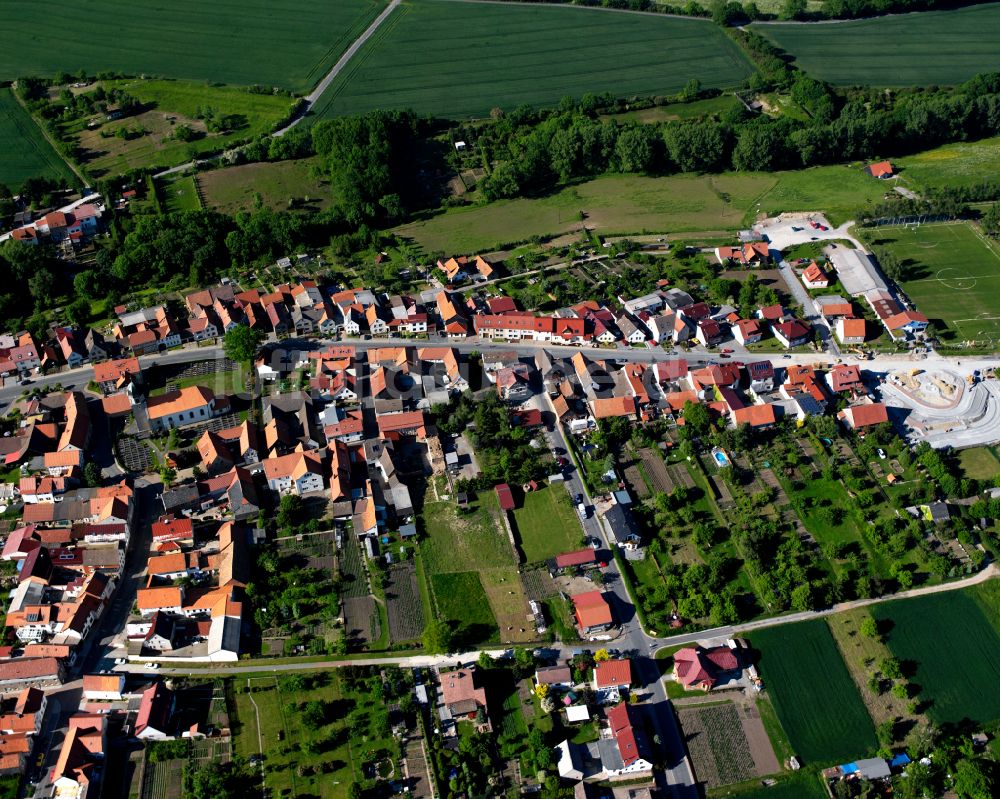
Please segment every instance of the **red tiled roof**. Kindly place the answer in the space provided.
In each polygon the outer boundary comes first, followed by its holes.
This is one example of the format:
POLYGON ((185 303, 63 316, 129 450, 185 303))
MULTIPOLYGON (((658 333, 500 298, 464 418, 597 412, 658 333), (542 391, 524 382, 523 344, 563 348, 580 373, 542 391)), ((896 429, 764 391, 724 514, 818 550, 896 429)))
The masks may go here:
POLYGON ((622 658, 595 663, 595 684, 598 689, 611 687, 628 686, 632 684, 632 674, 631 663, 628 658, 622 658))
POLYGON ((572 600, 576 611, 577 620, 583 628, 611 624, 613 620, 610 606, 601 591, 591 591, 573 596, 572 600))
POLYGON ((555 564, 557 568, 565 568, 594 563, 596 562, 596 551, 589 547, 587 548, 557 555, 555 559, 555 564))

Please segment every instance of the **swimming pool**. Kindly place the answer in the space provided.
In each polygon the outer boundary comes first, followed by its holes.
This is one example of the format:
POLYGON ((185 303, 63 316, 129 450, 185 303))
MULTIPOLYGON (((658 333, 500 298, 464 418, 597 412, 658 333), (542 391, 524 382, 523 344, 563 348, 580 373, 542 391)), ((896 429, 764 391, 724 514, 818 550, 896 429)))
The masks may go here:
POLYGON ((729 467, 730 463, 728 456, 723 450, 717 448, 712 450, 712 456, 719 468, 729 467))

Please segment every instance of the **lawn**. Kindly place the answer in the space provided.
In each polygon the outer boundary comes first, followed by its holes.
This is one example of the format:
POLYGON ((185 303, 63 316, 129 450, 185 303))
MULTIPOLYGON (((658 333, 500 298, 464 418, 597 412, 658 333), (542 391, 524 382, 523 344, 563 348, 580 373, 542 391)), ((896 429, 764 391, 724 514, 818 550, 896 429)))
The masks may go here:
POLYGON ((93 175, 116 174, 135 168, 147 166, 170 167, 185 163, 198 154, 223 149, 233 141, 259 137, 270 132, 289 115, 293 101, 288 96, 252 93, 244 89, 173 80, 121 80, 103 82, 105 89, 119 88, 140 100, 144 110, 137 115, 89 127, 85 118, 67 124, 66 131, 78 137, 80 158, 93 175), (207 109, 220 116, 231 116, 237 123, 230 132, 209 132, 204 120, 198 118, 207 109), (176 129, 183 124, 193 131, 195 138, 187 142, 175 138, 176 129), (112 134, 122 129, 144 131, 143 135, 131 138, 122 138, 112 134))
POLYGON ((850 499, 844 487, 837 481, 814 475, 802 483, 802 488, 795 494, 800 497, 820 502, 829 502, 831 507, 839 509, 842 515, 839 521, 830 517, 824 508, 815 506, 804 510, 801 515, 803 523, 821 545, 828 543, 835 544, 857 543, 863 548, 867 548, 867 544, 850 514, 850 499))
POLYGON ((434 217, 397 228, 395 232, 422 245, 428 251, 480 251, 538 236, 554 235, 581 228, 580 212, 586 213, 586 224, 601 235, 655 233, 717 232, 720 236, 749 222, 759 211, 771 214, 801 210, 823 210, 835 224, 844 221, 853 210, 881 198, 885 187, 865 178, 856 167, 830 166, 792 172, 703 175, 684 174, 655 178, 632 175, 608 175, 567 188, 543 198, 510 200, 449 210, 434 217))
POLYGON ((78 4, 57 0, 45 7, 45 15, 53 19, 73 19, 72 27, 43 24, 37 14, 25 14, 15 0, 0 0, 0 80, 12 80, 25 75, 53 76, 62 71, 95 73, 105 71, 218 82, 222 84, 275 86, 301 92, 312 88, 384 7, 384 2, 372 0, 339 0, 335 3, 305 5, 287 0, 220 0, 210 3, 180 0, 164 4, 150 0, 127 3, 117 0, 92 0, 83 14, 78 4))
POLYGON ((872 233, 873 243, 895 253, 906 270, 906 277, 900 285, 920 312, 924 313, 945 337, 958 341, 995 339, 1000 333, 1000 248, 981 234, 971 223, 950 223, 906 228, 896 227, 876 230, 872 233))
POLYGON ((322 210, 332 203, 331 191, 328 181, 315 172, 322 167, 318 158, 298 160, 253 163, 200 173, 197 177, 206 206, 232 216, 241 210, 252 210, 258 196, 263 205, 273 210, 288 210, 291 206, 322 210))
POLYGON ((15 193, 27 179, 32 177, 63 178, 72 184, 78 181, 67 165, 44 137, 42 132, 24 109, 20 106, 10 89, 4 88, 0 90, 0 183, 5 185, 15 193))
POLYGON ((996 447, 986 446, 962 450, 958 453, 959 463, 965 475, 969 478, 982 480, 990 482, 1000 474, 1000 456, 996 447))
POLYGON ((463 643, 483 643, 497 641, 499 630, 478 572, 458 572, 456 573, 436 573, 431 578, 431 585, 439 620, 444 620, 463 643))
POLYGON ((164 209, 167 213, 200 210, 202 206, 199 198, 198 189, 194 176, 188 175, 160 182, 158 186, 158 192, 162 200, 164 209))
POLYGON ((582 532, 580 523, 565 489, 557 485, 552 485, 524 495, 523 503, 513 513, 522 550, 528 563, 546 560, 564 552, 580 549, 582 532))
POLYGON ((772 786, 762 786, 759 779, 740 787, 733 786, 708 792, 710 799, 725 797, 729 799, 826 799, 829 795, 825 789, 819 776, 815 772, 807 770, 775 776, 777 783, 772 786))
POLYGON ((922 12, 827 24, 815 25, 767 23, 752 26, 753 30, 764 35, 795 58, 798 66, 814 77, 838 85, 874 84, 883 86, 940 85, 961 83, 976 74, 1000 69, 1000 3, 936 12, 922 12), (928 41, 934 41, 933 49, 927 46, 928 41))
POLYGON ((824 619, 758 630, 754 633, 750 643, 761 652, 759 669, 778 716, 796 754, 807 763, 828 764, 843 762, 862 756, 876 747, 873 725, 824 619))
POLYGON ((1000 693, 995 689, 1000 682, 1000 636, 982 611, 986 605, 978 602, 966 591, 957 591, 873 606, 872 613, 879 621, 892 622, 885 640, 893 654, 905 665, 912 664, 916 667, 911 681, 921 688, 920 700, 931 703, 926 713, 935 723, 956 722, 969 718, 980 724, 1000 719, 1000 693))
POLYGON ((723 113, 736 106, 739 102, 733 94, 723 93, 715 97, 689 102, 670 103, 665 105, 608 115, 604 118, 612 118, 624 121, 637 121, 645 123, 656 123, 668 121, 696 119, 704 116, 723 113))
POLYGON ((409 0, 388 19, 323 95, 314 109, 319 116, 351 114, 382 108, 413 109, 419 113, 456 118, 487 116, 494 107, 510 109, 518 105, 555 106, 562 97, 611 92, 617 96, 658 95, 679 92, 691 78, 698 78, 704 87, 733 88, 752 73, 752 68, 735 44, 707 20, 644 16, 564 6, 454 2, 450 0, 409 0), (458 31, 465 49, 455 50, 452 46, 458 31))

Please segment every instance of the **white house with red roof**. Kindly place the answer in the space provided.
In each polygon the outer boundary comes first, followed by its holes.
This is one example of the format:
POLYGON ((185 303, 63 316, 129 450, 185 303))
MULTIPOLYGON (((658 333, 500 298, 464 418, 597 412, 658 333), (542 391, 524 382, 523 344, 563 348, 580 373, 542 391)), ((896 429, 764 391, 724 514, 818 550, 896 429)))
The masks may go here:
POLYGON ((709 691, 735 675, 740 669, 739 660, 734 649, 729 646, 706 648, 696 646, 681 649, 674 653, 674 680, 687 690, 698 690, 709 691))
POLYGON ((623 693, 628 691, 633 681, 631 662, 627 657, 596 662, 592 682, 596 701, 602 704, 616 704, 622 700, 623 693))

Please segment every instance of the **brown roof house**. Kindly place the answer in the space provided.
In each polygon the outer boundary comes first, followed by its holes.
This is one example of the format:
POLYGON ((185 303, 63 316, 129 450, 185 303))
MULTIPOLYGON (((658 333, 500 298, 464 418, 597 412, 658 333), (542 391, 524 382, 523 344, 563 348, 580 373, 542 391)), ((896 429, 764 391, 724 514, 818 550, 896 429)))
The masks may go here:
POLYGON ((479 730, 489 732, 491 728, 487 707, 486 689, 480 684, 476 668, 472 666, 439 674, 442 711, 446 711, 450 718, 456 720, 474 720, 479 730))

